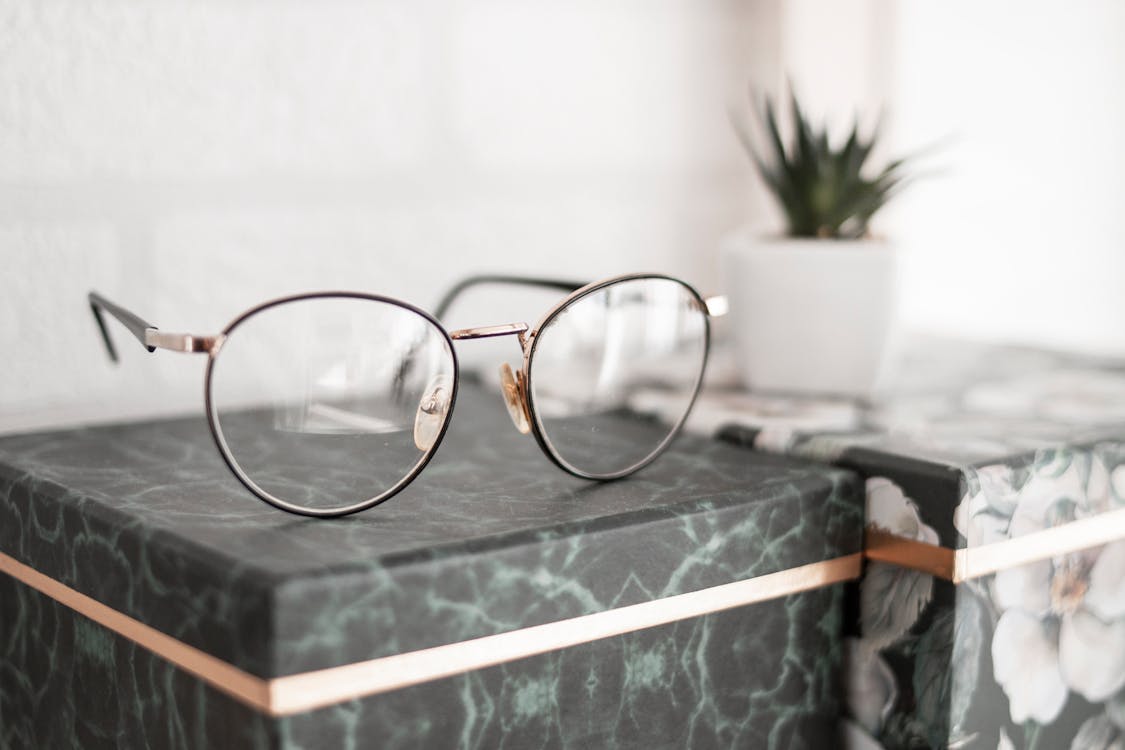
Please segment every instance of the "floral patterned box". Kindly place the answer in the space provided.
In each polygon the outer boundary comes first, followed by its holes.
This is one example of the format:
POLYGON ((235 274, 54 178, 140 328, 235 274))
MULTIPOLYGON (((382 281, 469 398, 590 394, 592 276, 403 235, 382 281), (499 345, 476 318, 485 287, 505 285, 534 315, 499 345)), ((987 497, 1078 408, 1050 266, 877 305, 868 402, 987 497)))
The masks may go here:
POLYGON ((0 748, 118 747, 299 748, 821 748, 834 744, 838 713, 845 589, 862 569, 863 490, 856 474, 812 462, 750 454, 723 441, 687 435, 647 470, 623 482, 591 483, 555 470, 531 440, 514 430, 496 393, 465 384, 446 440, 425 473, 391 502, 344 519, 320 520, 287 515, 248 495, 223 466, 201 418, 106 426, 0 438, 0 748))
POLYGON ((865 406, 834 399, 753 396, 734 390, 705 396, 688 426, 766 451, 830 462, 860 472, 867 485, 867 569, 858 587, 857 613, 847 645, 845 745, 852 748, 1074 748, 1078 750, 1125 747, 1125 363, 1063 356, 1041 351, 926 340, 908 347, 893 388, 865 406))

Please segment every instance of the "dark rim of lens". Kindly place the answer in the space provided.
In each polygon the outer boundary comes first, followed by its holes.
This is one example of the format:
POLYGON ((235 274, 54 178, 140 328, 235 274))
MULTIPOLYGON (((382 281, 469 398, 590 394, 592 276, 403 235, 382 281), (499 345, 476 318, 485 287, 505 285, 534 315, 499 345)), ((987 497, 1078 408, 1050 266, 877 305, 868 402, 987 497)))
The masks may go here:
POLYGON ((255 315, 271 308, 299 301, 322 299, 354 299, 389 304, 416 314, 428 322, 445 340, 453 365, 451 400, 438 437, 410 472, 391 488, 366 500, 340 508, 326 509, 307 508, 278 498, 257 485, 241 468, 229 449, 219 423, 216 405, 212 396, 212 383, 215 364, 223 346, 209 352, 205 375, 204 400, 208 423, 213 438, 226 465, 241 483, 256 496, 273 506, 292 513, 323 518, 343 516, 368 509, 392 497, 413 481, 429 462, 444 438, 456 403, 459 379, 459 365, 453 343, 447 331, 432 315, 406 302, 382 296, 356 292, 329 291, 292 295, 269 301, 245 311, 228 324, 222 332, 223 337, 229 336, 239 325, 255 315))
POLYGON ((531 343, 525 359, 525 370, 526 392, 533 436, 544 452, 557 466, 571 474, 583 478, 597 480, 614 480, 633 474, 651 463, 663 453, 680 432, 695 403, 702 386, 710 351, 710 323, 705 301, 695 289, 681 279, 661 274, 630 274, 591 284, 576 291, 554 308, 540 321, 529 335, 531 343), (534 402, 533 373, 534 355, 540 340, 539 336, 559 315, 567 310, 575 303, 593 293, 618 284, 647 280, 663 280, 673 282, 681 286, 696 303, 703 321, 704 347, 699 370, 690 399, 683 413, 664 439, 644 458, 625 469, 610 473, 595 473, 583 471, 569 462, 559 454, 547 437, 534 402))

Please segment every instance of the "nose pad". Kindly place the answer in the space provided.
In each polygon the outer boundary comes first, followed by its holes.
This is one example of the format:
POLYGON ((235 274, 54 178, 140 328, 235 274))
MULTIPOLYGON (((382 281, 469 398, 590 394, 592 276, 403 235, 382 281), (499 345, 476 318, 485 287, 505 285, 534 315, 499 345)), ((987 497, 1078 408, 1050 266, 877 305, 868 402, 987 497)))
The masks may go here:
POLYGON ((525 384, 522 372, 514 373, 509 363, 503 363, 500 368, 501 387, 503 398, 509 414, 517 430, 522 434, 528 434, 530 430, 530 418, 526 407, 525 384))
POLYGON ((416 414, 413 434, 416 447, 424 453, 433 447, 441 433, 449 412, 452 380, 450 376, 442 374, 434 377, 423 393, 416 414))

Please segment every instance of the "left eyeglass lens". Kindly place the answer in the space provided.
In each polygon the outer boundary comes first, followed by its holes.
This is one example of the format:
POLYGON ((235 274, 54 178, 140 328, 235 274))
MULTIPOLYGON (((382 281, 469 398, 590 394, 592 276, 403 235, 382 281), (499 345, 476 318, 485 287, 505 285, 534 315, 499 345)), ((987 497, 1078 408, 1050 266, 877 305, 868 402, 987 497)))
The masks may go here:
POLYGON ((241 320, 228 333, 213 364, 209 384, 212 413, 225 454, 252 489, 272 501, 314 512, 336 512, 382 498, 414 474, 433 450, 448 417, 454 391, 455 363, 448 339, 429 319, 410 309, 388 302, 354 297, 312 297, 269 306, 241 320))
POLYGON ((639 277, 613 282, 571 301, 545 321, 535 337, 529 368, 529 387, 535 422, 549 452, 567 469, 582 476, 607 479, 629 474, 658 455, 675 435, 691 407, 700 386, 708 352, 709 328, 702 302, 694 291, 679 281, 662 277, 639 277))

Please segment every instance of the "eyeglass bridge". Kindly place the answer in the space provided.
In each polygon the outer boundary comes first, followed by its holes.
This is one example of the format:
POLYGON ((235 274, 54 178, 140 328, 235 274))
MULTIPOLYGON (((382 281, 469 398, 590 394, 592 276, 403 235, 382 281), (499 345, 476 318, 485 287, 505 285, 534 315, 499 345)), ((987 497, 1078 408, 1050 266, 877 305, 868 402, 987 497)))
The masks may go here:
MULTIPOLYGON (((500 368, 501 392, 506 407, 514 425, 521 434, 530 434, 530 410, 528 406, 526 390, 526 383, 523 371, 514 371, 509 364, 505 363, 500 368)), ((519 322, 454 330, 449 333, 451 339, 458 340, 480 339, 514 335, 518 336, 521 348, 526 352, 529 340, 527 323, 519 322)))
POLYGON ((497 337, 511 335, 519 335, 521 342, 529 328, 528 323, 509 323, 505 324, 458 329, 449 333, 451 340, 464 340, 497 337))

